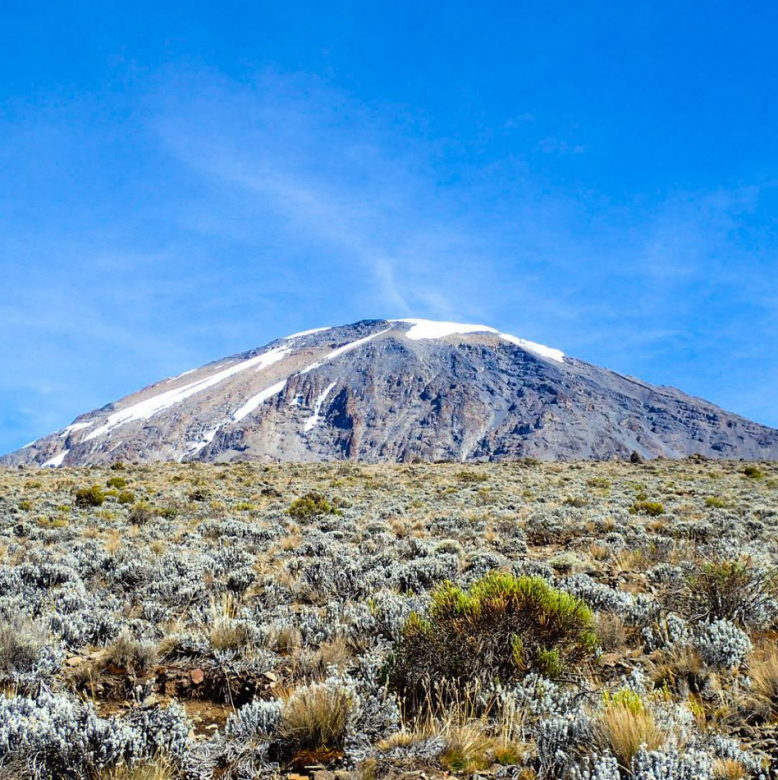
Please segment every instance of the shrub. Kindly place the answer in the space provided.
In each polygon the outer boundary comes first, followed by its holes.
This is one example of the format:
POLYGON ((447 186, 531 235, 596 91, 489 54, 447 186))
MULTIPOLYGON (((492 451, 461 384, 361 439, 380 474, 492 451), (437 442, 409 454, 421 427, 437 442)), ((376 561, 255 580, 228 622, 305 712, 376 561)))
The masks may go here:
POLYGON ((117 500, 121 504, 131 504, 135 502, 135 496, 133 492, 129 491, 123 491, 119 493, 117 500))
POLYGON ((764 472, 755 465, 747 465, 743 470, 743 474, 750 479, 762 479, 764 476, 764 472))
POLYGON ((94 774, 94 780, 174 780, 179 774, 169 760, 162 758, 157 758, 150 762, 129 766, 125 764, 106 770, 99 771, 94 774))
POLYGON ((709 622, 725 619, 744 625, 756 625, 770 621, 774 607, 775 574, 759 567, 748 559, 740 560, 708 561, 695 568, 677 585, 669 589, 665 596, 668 605, 685 615, 689 619, 709 622))
POLYGON ((632 514, 642 514, 654 517, 660 516, 665 513, 665 506, 660 502, 654 502, 642 500, 634 502, 629 511, 632 514))
POLYGON ((306 520, 318 516, 329 514, 341 514, 337 508, 327 500, 325 496, 320 493, 314 492, 309 492, 292 503, 286 513, 298 520, 306 520))
POLYGON ((127 486, 127 481, 124 477, 116 476, 107 480, 107 486, 112 488, 121 489, 127 486))
POLYGON ((250 646, 254 639, 254 635, 249 624, 243 621, 237 620, 225 615, 220 615, 215 620, 210 628, 208 637, 211 647, 220 651, 229 651, 235 653, 240 653, 250 646))
POLYGON ((461 482, 468 484, 476 484, 485 482, 489 479, 488 474, 475 471, 469 471, 462 471, 457 474, 457 479, 461 482))
POLYGON ((268 738, 274 734, 278 726, 282 709, 281 703, 276 700, 267 701, 261 700, 254 700, 230 715, 225 726, 225 730, 229 737, 246 740, 261 737, 268 738))
POLYGON ((736 760, 731 758, 717 759, 713 762, 713 777, 717 780, 746 780, 749 774, 743 764, 736 760))
POLYGON ((443 767, 453 772, 462 773, 469 775, 489 768, 493 763, 518 764, 521 759, 518 746, 489 734, 486 722, 480 719, 456 722, 454 713, 451 718, 455 722, 443 724, 442 731, 445 741, 443 751, 440 756, 440 761, 443 767))
POLYGON ((577 666, 591 657, 596 648, 593 612, 580 599, 555 589, 539 577, 515 577, 508 573, 492 572, 475 582, 466 593, 449 582, 439 587, 433 594, 428 618, 413 613, 405 624, 390 674, 391 685, 401 693, 412 698, 423 695, 424 688, 432 681, 442 679, 460 684, 498 680, 504 684, 520 678, 532 671, 554 678, 574 674, 577 666))
POLYGON ((142 501, 141 503, 135 504, 129 513, 128 520, 132 525, 141 526, 145 525, 155 517, 155 511, 150 505, 142 501))
POLYGON ((75 501, 75 505, 81 508, 101 506, 105 500, 105 494, 99 486, 95 485, 91 487, 79 489, 76 493, 75 501))
POLYGON ((711 623, 702 624, 694 639, 694 645, 705 663, 710 666, 731 669, 740 667, 753 648, 752 642, 747 634, 728 620, 718 620, 711 623))
POLYGON ((716 496, 711 496, 706 498, 705 499, 705 506, 712 508, 725 508, 729 506, 729 502, 723 498, 716 496))
POLYGON ((6 622, 0 622, 0 678, 12 678, 15 673, 32 671, 38 663, 47 645, 47 639, 46 632, 37 624, 16 616, 13 620, 6 622))

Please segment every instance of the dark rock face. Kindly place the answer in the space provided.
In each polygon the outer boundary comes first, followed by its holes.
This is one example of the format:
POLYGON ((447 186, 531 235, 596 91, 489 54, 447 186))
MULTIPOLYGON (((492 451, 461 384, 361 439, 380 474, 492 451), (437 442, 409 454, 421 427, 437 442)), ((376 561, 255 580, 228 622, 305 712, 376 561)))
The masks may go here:
POLYGON ((530 456, 543 459, 616 458, 702 455, 713 458, 777 459, 778 433, 671 388, 655 387, 484 327, 424 322, 373 320, 293 336, 159 383, 77 419, 74 424, 0 460, 5 465, 83 465, 120 460, 192 460, 218 462, 240 459, 283 461, 356 460, 365 461, 506 460, 530 456))

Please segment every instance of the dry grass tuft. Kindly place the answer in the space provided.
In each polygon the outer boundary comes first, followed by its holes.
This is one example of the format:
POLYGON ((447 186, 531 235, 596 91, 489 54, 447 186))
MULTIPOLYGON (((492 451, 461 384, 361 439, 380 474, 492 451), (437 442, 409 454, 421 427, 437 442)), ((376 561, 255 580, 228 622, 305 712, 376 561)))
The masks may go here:
POLYGON ((93 780, 174 780, 177 774, 170 763, 161 757, 151 762, 133 767, 129 767, 124 765, 107 770, 102 770, 94 775, 93 780))
POLYGON ((717 780, 745 780, 748 776, 746 769, 741 763, 733 759, 716 759, 713 764, 713 777, 717 780))
POLYGON ((285 702, 279 729, 280 735, 294 753, 309 751, 337 751, 342 750, 346 734, 347 725, 353 702, 349 691, 343 687, 316 683, 294 690, 285 702))
POLYGON ((778 649, 773 645, 767 645, 755 653, 749 663, 748 673, 751 680, 751 688, 743 702, 744 707, 749 714, 759 720, 770 720, 778 718, 778 649))
POLYGON ((622 768, 628 771, 633 758, 643 745, 650 751, 660 749, 666 741, 666 735, 655 721, 653 714, 637 694, 630 691, 624 691, 618 693, 608 700, 597 722, 596 728, 601 745, 612 752, 622 768))

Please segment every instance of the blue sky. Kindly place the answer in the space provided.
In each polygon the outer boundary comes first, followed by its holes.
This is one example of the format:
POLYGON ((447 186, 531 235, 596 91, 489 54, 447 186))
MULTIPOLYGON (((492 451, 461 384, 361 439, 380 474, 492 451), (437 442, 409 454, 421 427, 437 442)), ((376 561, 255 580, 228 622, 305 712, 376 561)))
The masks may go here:
POLYGON ((411 316, 481 322, 658 384, 672 384, 764 423, 778 427, 778 62, 773 54, 778 5, 766 2, 516 2, 261 2, 52 2, 41 5, 5 0, 0 29, 0 451, 12 450, 152 381, 299 330, 375 317, 411 316))

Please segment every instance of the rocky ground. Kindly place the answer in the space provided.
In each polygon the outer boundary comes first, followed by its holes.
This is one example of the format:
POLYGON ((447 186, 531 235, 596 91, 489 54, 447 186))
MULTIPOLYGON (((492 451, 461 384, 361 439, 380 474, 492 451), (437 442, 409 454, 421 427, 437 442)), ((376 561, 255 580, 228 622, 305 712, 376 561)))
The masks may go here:
POLYGON ((0 470, 0 759, 0 778, 150 780, 295 776, 317 780, 443 777, 566 778, 581 780, 774 777, 778 763, 778 529, 778 463, 708 462, 701 458, 686 461, 397 465, 120 464, 89 469, 0 470))

